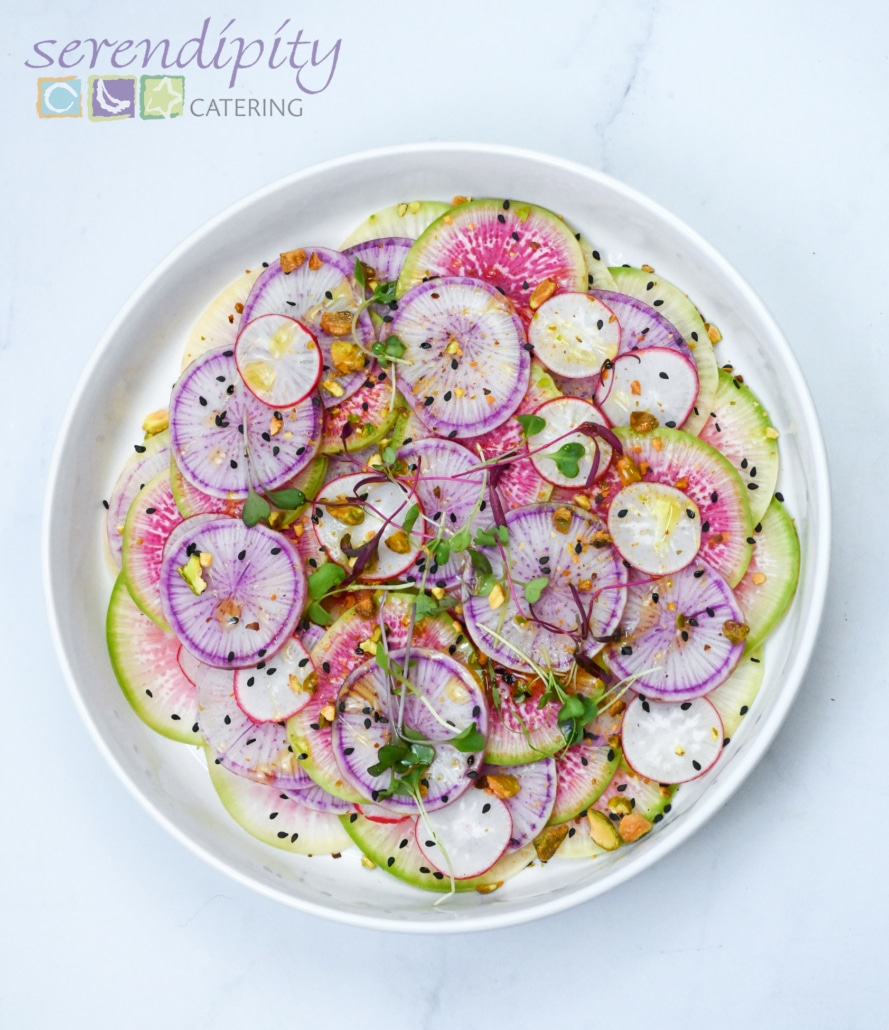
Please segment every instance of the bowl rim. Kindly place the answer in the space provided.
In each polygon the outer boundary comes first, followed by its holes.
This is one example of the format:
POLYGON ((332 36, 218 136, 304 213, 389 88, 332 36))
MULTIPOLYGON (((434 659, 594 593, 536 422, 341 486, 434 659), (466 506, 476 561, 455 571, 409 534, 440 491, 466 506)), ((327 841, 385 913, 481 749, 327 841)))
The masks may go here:
POLYGON ((133 290, 94 348, 78 380, 61 421, 47 474, 41 540, 42 585, 53 645, 71 697, 94 742, 131 795, 178 842, 215 869, 249 889, 307 914, 360 928, 405 933, 463 933, 504 928, 554 915, 589 901, 635 877, 688 840, 732 797, 773 743, 797 695, 811 659, 825 604, 829 575, 832 514, 829 471, 823 435, 811 395, 798 361, 771 313, 743 276, 697 231, 648 196, 601 171, 572 160, 524 148, 498 144, 444 141, 403 144, 369 149, 318 162, 253 191, 215 215, 181 241, 133 290), (757 734, 734 759, 715 792, 705 791, 669 835, 665 835, 632 862, 615 864, 604 876, 555 898, 542 897, 512 911, 482 910, 470 913, 461 911, 455 921, 430 922, 345 911, 301 898, 258 881, 232 866, 183 832, 147 798, 108 747, 81 693, 63 642, 60 614, 52 588, 51 566, 52 532, 60 467, 68 432, 97 364, 142 297, 178 263, 181 257, 228 220, 279 191, 284 193, 300 182, 352 164, 436 153, 500 158, 537 164, 587 179, 623 197, 695 244, 703 256, 757 313, 778 346, 802 415, 812 464, 813 491, 808 505, 817 512, 810 552, 810 615, 800 632, 798 646, 782 678, 782 686, 758 726, 757 734))

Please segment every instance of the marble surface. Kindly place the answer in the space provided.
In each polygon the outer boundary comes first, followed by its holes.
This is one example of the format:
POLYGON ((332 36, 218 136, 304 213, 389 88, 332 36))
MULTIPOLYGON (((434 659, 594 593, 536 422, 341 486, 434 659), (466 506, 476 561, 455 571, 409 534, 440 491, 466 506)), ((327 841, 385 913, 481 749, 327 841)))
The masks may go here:
MULTIPOLYGON (((255 117, 105 124, 35 117, 36 72, 24 66, 35 40, 193 36, 206 13, 192 5, 158 2, 137 13, 96 1, 76 15, 57 3, 38 4, 7 23, 3 63, 7 92, 0 220, 0 380, 3 384, 0 626, 7 654, 1 679, 7 732, 0 889, 0 1025, 46 1027, 76 1015, 98 1027, 233 1027, 296 1018, 311 1026, 536 1027, 571 1020, 582 1025, 867 1028, 885 1025, 887 918, 884 728, 889 717, 889 675, 880 651, 887 632, 885 516, 889 499, 881 458, 887 407, 881 372, 887 353, 881 245, 889 225, 888 8, 876 2, 768 3, 517 1, 507 5, 338 2, 299 10, 274 0, 236 22, 245 35, 272 35, 287 16, 301 20, 309 37, 343 42, 333 82, 290 124, 255 117), (832 470, 835 520, 832 580, 822 631, 806 682, 774 746, 735 797, 701 832, 655 867, 605 896, 549 920, 473 937, 419 938, 353 929, 291 911, 237 885, 184 850, 133 800, 95 748, 66 689, 50 642, 39 568, 43 497, 52 447, 74 384, 102 333, 139 282, 190 232, 250 191, 312 163, 381 144, 459 140, 519 145, 588 163, 646 193, 698 230, 742 272, 777 318, 802 366, 821 417, 832 470)), ((281 73, 257 67, 237 85, 241 97, 281 95, 281 73)), ((190 90, 226 95, 226 72, 185 70, 190 90)))

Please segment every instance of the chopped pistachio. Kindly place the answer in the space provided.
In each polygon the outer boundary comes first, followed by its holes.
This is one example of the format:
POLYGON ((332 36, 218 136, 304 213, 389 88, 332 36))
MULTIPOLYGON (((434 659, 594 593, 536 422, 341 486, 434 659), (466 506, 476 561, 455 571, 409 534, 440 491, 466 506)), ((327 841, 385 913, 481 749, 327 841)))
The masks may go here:
POLYGON ((652 829, 653 824, 642 816, 635 813, 631 813, 623 818, 618 827, 618 831, 622 840, 626 843, 631 843, 639 839, 646 834, 652 829))
POLYGON ((146 416, 142 424, 142 428, 147 436, 153 436, 165 430, 169 427, 169 409, 159 409, 146 416))
POLYGON ((735 645, 743 643, 747 637, 750 631, 749 625, 745 623, 732 620, 726 620, 723 624, 722 630, 724 635, 731 643, 735 645))
POLYGON ((376 864, 370 859, 366 855, 362 855, 360 860, 363 867, 370 870, 377 868, 376 864))
POLYGON ((556 852, 568 835, 569 826, 566 822, 558 825, 545 827, 533 842, 538 859, 543 863, 547 862, 556 852))
POLYGON ((557 286, 556 282, 552 278, 547 278, 542 281, 534 288, 529 299, 529 306, 532 310, 536 310, 556 292, 557 286))
POLYGON ((310 257, 309 262, 309 268, 313 271, 319 270, 322 266, 323 262, 316 252, 313 252, 310 257))
POLYGON ((412 548, 407 534, 403 529, 399 529, 385 538, 385 542, 389 549, 398 554, 409 554, 412 548))
POLYGON ((554 511, 552 518, 553 525, 556 531, 563 534, 567 534, 571 526, 573 516, 571 511, 568 507, 561 506, 554 511))
POLYGON ((647 433, 652 431, 658 427, 659 421, 654 415, 649 412, 639 410, 631 412, 629 422, 633 431, 640 433, 647 433))
POLYGON ((327 379, 322 382, 322 387, 332 396, 338 398, 344 396, 345 391, 343 387, 333 379, 327 379))
POLYGON ((202 568, 208 568, 212 565, 213 559, 212 553, 208 552, 198 552, 199 563, 202 568))
POLYGON ((364 510, 361 506, 344 503, 328 503, 327 508, 328 513, 336 520, 346 525, 353 526, 361 525, 365 519, 365 514, 364 510))
POLYGON ((201 575, 202 568, 199 555, 195 553, 190 556, 184 565, 177 569, 178 573, 189 586, 195 595, 201 595, 207 588, 207 584, 201 575))
POLYGON ((505 594, 500 584, 496 583, 488 596, 488 601, 490 608, 495 610, 502 606, 506 600, 505 594))
POLYGON ((489 883, 480 885, 475 888, 475 891, 480 894, 485 895, 492 893, 503 886, 504 881, 496 881, 489 883))
POLYGON ((514 797, 519 793, 520 785, 518 778, 510 774, 488 773, 477 781, 476 786, 501 799, 506 799, 514 797))
POLYGON ((719 343, 723 338, 720 330, 714 324, 707 323, 706 325, 708 337, 713 344, 719 343))
POLYGON ((595 844, 606 851, 615 851, 621 844, 621 840, 617 830, 612 822, 603 813, 593 810, 588 810, 587 817, 591 837, 595 844))
POLYGON ((284 273, 288 273, 300 267, 306 261, 306 252, 302 249, 291 250, 280 254, 280 260, 281 268, 284 273))

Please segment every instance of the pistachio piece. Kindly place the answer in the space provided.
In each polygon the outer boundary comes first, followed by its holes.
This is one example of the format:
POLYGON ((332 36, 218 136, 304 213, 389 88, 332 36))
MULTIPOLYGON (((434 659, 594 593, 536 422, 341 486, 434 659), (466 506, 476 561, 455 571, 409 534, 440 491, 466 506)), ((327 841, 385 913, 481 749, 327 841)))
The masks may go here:
POLYGON ((745 640, 750 632, 750 628, 748 624, 731 620, 726 620, 723 624, 722 631, 724 636, 734 645, 742 644, 745 640))
POLYGON ((300 267, 306 261, 306 252, 302 249, 291 250, 280 254, 280 262, 281 268, 284 273, 288 273, 300 267))
MULTIPOLYGON (((330 350, 332 363, 337 370, 343 373, 358 372, 366 366, 366 356, 356 344, 349 341, 335 340, 332 344, 330 350)), ((322 316, 321 323, 323 329, 326 316, 322 316)), ((338 335, 332 331, 330 335, 338 335)))
POLYGON ((572 524, 572 513, 569 508, 563 506, 556 509, 553 513, 552 519, 553 525, 556 531, 566 535, 572 524))
MULTIPOLYGON (((634 460, 626 455, 621 455, 616 462, 616 468, 620 476, 622 484, 625 486, 641 481, 642 475, 640 468, 634 460)), ((635 412, 632 414, 640 414, 635 412)))
POLYGON ((630 426, 633 431, 640 433, 647 433, 652 431, 659 426, 659 420, 650 412, 635 410, 630 414, 630 426))
POLYGON ((329 335, 334 336, 344 336, 350 334, 352 329, 353 313, 347 310, 340 311, 327 311, 323 312, 320 318, 320 325, 322 330, 329 335))
POLYGON ((552 278, 547 278, 542 281, 534 288, 529 299, 529 306, 532 310, 536 310, 556 292, 557 286, 556 282, 552 278))
POLYGON ((394 532, 385 538, 385 542, 389 549, 398 554, 408 554, 411 550, 411 545, 407 534, 402 528, 394 532))
POLYGON ((345 503, 327 503, 327 512, 336 520, 346 525, 353 526, 361 525, 365 519, 365 513, 362 507, 345 503))
POLYGON ((635 813, 631 813, 623 818, 618 827, 618 831, 622 840, 626 843, 631 843, 639 839, 646 834, 652 829, 653 824, 642 816, 635 813))
POLYGON ((195 595, 201 595, 207 588, 207 583, 201 576, 202 568, 199 555, 195 552, 189 558, 185 564, 177 569, 178 573, 189 586, 195 595))
POLYGON ((504 881, 496 881, 486 884, 480 885, 475 888, 475 891, 480 894, 485 895, 492 893, 503 886, 504 881))
POLYGON ((153 436, 167 429, 169 425, 169 409, 158 409, 145 417, 142 424, 142 428, 147 436, 153 436))
POLYGON ((479 778, 476 784, 477 788, 485 791, 501 799, 508 799, 516 796, 521 788, 517 777, 511 774, 489 773, 479 778))
POLYGON ((588 810, 587 817, 591 837, 595 844, 606 851, 616 850, 621 844, 620 835, 612 822, 603 813, 593 810, 588 810))
POLYGON ((537 856, 541 863, 546 863, 556 852, 568 835, 569 827, 567 823, 545 827, 533 842, 537 856))

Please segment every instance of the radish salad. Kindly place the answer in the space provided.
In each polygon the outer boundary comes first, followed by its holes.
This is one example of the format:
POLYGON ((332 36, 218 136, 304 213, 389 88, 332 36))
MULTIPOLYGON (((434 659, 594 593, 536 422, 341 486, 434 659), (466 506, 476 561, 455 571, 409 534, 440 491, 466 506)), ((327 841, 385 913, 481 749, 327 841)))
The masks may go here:
POLYGON ((246 273, 211 302, 185 343, 181 372, 104 501, 107 545, 116 576, 106 617, 108 648, 116 678, 136 714, 157 733, 202 750, 219 800, 243 829, 270 845, 304 855, 337 855, 355 845, 365 866, 431 892, 492 891, 530 864, 599 856, 634 845, 669 815, 676 790, 714 768, 755 699, 763 674, 763 644, 792 601, 799 572, 799 538, 778 490, 779 432, 740 371, 715 354, 722 337, 682 290, 647 265, 615 267, 565 218, 528 201, 459 198, 399 203, 371 215, 336 249, 306 240, 246 273))

